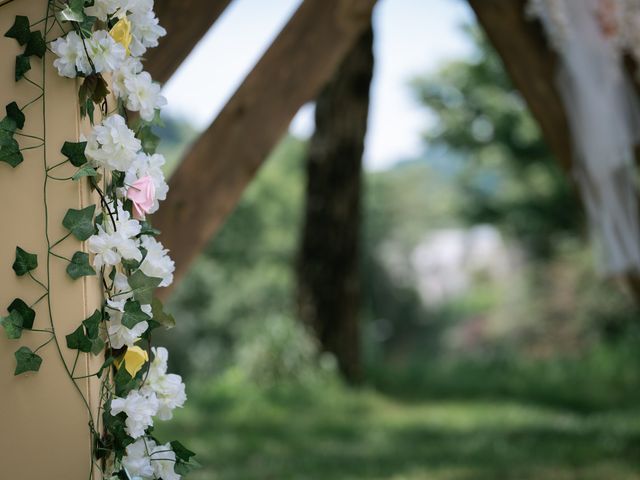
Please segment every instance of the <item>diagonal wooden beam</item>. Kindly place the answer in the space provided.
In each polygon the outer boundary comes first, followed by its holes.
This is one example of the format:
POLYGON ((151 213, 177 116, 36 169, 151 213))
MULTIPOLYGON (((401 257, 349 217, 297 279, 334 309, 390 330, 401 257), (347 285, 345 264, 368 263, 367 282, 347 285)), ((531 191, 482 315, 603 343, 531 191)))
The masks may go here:
POLYGON ((154 219, 154 224, 163 232, 161 238, 165 246, 170 249, 176 264, 175 276, 177 281, 185 274, 191 262, 204 247, 238 202, 245 188, 276 143, 286 131, 293 117, 304 104, 314 99, 331 77, 345 55, 368 26, 375 0, 305 0, 274 42, 212 124, 194 144, 170 180, 171 193, 154 219))
POLYGON ((508 72, 515 86, 521 93, 540 126, 550 148, 562 166, 568 170, 571 164, 571 138, 566 115, 555 81, 557 57, 549 47, 540 22, 528 20, 525 16, 525 0, 468 0, 487 36, 501 57, 508 72))
POLYGON ((146 58, 146 68, 155 80, 164 83, 169 79, 202 37, 206 34, 209 29, 229 4, 232 0, 156 0, 155 10, 162 26, 167 30, 168 34, 165 38, 161 39, 159 47, 148 51, 146 58))

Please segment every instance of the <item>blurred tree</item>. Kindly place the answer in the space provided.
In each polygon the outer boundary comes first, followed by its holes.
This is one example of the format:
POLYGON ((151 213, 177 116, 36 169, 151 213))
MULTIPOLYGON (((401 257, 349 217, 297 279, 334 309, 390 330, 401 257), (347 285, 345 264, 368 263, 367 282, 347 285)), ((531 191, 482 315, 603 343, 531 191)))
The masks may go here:
POLYGON ((462 196, 461 213, 469 223, 487 223, 498 224, 517 238, 532 256, 548 259, 563 236, 580 234, 583 228, 583 215, 576 193, 569 181, 553 159, 527 106, 512 85, 497 54, 477 28, 468 29, 477 46, 474 59, 448 63, 435 74, 414 81, 414 87, 420 99, 435 117, 425 137, 430 147, 442 147, 464 159, 463 165, 457 175, 462 196))
POLYGON ((316 104, 316 130, 310 142, 307 160, 306 210, 297 268, 299 313, 303 321, 313 328, 323 350, 335 354, 340 370, 348 381, 355 382, 361 379, 360 338, 360 282, 359 275, 362 157, 367 124, 370 85, 373 73, 373 30, 369 28, 346 56, 333 78, 320 95, 316 104))

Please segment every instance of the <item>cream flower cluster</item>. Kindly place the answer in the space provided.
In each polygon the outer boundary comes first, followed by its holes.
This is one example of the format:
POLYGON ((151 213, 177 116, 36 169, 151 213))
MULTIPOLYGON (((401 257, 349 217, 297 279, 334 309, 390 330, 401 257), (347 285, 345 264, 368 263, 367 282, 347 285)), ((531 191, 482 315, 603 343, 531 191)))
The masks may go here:
POLYGON ((175 374, 167 374, 167 368, 168 352, 164 347, 153 348, 154 359, 150 366, 146 381, 141 389, 130 391, 125 398, 115 397, 111 403, 111 414, 116 415, 123 412, 128 416, 125 422, 127 434, 134 440, 144 436, 147 429, 152 426, 154 417, 160 420, 170 420, 173 415, 173 410, 183 406, 186 400, 185 387, 180 376, 175 374))
POLYGON ((140 345, 150 329, 162 322, 154 319, 156 308, 148 295, 139 294, 139 289, 147 289, 149 284, 167 288, 173 281, 174 263, 147 223, 146 215, 158 211, 160 202, 166 199, 168 188, 162 169, 166 159, 161 155, 145 150, 142 141, 127 123, 125 110, 138 112, 144 128, 149 126, 166 102, 160 91, 160 87, 143 68, 141 57, 147 49, 156 46, 160 37, 166 34, 153 11, 153 0, 95 0, 84 9, 84 14, 97 19, 96 28, 90 35, 75 28, 50 44, 55 56, 54 65, 61 76, 70 78, 108 75, 111 90, 117 101, 117 112, 106 116, 94 126, 86 138, 85 155, 89 165, 102 180, 93 183, 101 198, 101 210, 95 220, 95 233, 85 241, 92 265, 102 277, 105 288, 103 339, 115 356, 112 360, 118 372, 115 377, 116 390, 104 405, 107 416, 124 423, 124 431, 129 438, 122 441, 120 449, 107 460, 107 477, 122 478, 123 472, 130 478, 138 480, 179 480, 181 476, 174 469, 180 461, 170 444, 160 444, 149 432, 155 420, 170 420, 175 409, 183 406, 186 400, 185 386, 180 376, 167 372, 168 352, 164 347, 151 348, 152 360, 140 345), (117 379, 125 371, 132 377, 119 384, 117 379))
POLYGON ((128 110, 138 112, 143 120, 150 121, 154 118, 156 111, 166 105, 166 99, 160 94, 160 87, 143 68, 140 58, 147 49, 158 45, 158 39, 167 33, 160 25, 153 11, 153 0, 96 0, 93 6, 85 8, 85 13, 106 24, 110 22, 124 22, 126 34, 118 42, 108 30, 97 30, 88 38, 82 38, 75 30, 53 41, 50 48, 57 57, 54 64, 61 76, 70 78, 106 73, 112 74, 114 79, 113 86, 114 94, 124 102, 128 110))

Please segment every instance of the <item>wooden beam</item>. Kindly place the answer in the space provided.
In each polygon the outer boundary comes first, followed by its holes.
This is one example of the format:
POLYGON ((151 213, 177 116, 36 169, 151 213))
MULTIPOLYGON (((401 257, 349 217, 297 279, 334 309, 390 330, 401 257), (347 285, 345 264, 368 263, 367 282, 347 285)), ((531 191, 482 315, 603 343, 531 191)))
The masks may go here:
MULTIPOLYGON (((292 119, 302 105, 314 99, 331 77, 345 55, 368 26, 375 0, 305 0, 289 22, 210 127, 196 142, 170 179, 170 194, 154 219, 154 224, 163 232, 161 239, 166 247, 170 249, 176 264, 175 281, 183 277, 192 261, 205 246, 238 202, 245 188, 273 147, 286 131, 292 119)), ((162 289, 165 296, 169 289, 162 289)))
POLYGON ((542 28, 539 22, 530 20, 525 17, 525 0, 468 0, 487 36, 503 60, 505 67, 515 86, 521 93, 538 123, 551 150, 563 167, 569 171, 572 160, 571 137, 565 111, 555 81, 557 58, 554 52, 550 49, 542 28))
POLYGON ((160 40, 159 47, 148 51, 146 57, 146 68, 154 79, 162 83, 166 82, 172 75, 229 4, 231 0, 156 0, 155 10, 161 24, 167 31, 167 36, 160 40))

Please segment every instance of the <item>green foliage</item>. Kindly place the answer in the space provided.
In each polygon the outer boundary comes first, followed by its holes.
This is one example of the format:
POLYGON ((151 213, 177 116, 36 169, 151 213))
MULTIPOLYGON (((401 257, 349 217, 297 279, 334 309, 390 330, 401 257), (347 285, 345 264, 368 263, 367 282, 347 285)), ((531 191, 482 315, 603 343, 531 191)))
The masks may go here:
POLYGON ((133 274, 128 277, 128 282, 133 292, 134 299, 141 304, 152 304, 154 292, 162 281, 162 278, 148 277, 140 270, 136 270, 133 274))
POLYGON ((7 339, 17 339, 21 338, 24 325, 23 322, 23 318, 17 310, 10 311, 9 316, 0 318, 0 323, 4 329, 7 339))
POLYGON ((28 372, 38 372, 42 363, 42 358, 31 350, 30 348, 23 346, 18 349, 14 354, 17 363, 14 374, 15 376, 28 372))
POLYGON ((62 21, 71 22, 77 22, 79 23, 84 21, 86 16, 84 12, 84 8, 85 0, 70 0, 64 9, 57 13, 57 17, 62 21))
POLYGON ((79 251, 75 252, 66 269, 67 274, 74 280, 84 276, 91 276, 96 275, 94 268, 90 265, 89 260, 89 255, 84 252, 79 251))
MULTIPOLYGON (((225 378, 220 381, 205 383, 189 392, 190 404, 176 414, 176 420, 156 427, 157 435, 170 436, 179 433, 195 447, 204 469, 193 473, 191 479, 260 480, 265 478, 319 480, 426 480, 545 480, 554 479, 595 480, 600 479, 633 480, 637 475, 638 462, 634 449, 640 430, 640 413, 637 408, 585 414, 564 408, 554 408, 528 401, 521 402, 504 398, 483 399, 463 397, 406 399, 379 393, 369 388, 347 389, 330 382, 311 388, 299 386, 283 386, 265 391, 248 381, 240 382, 233 378, 225 378)), ((451 385, 461 378, 449 377, 451 385)), ((570 391, 570 382, 562 388, 570 391)))
POLYGON ((30 33, 28 41, 23 55, 28 57, 34 55, 40 58, 43 57, 46 50, 46 45, 43 37, 41 31, 35 31, 30 33))
POLYGON ((76 181, 84 177, 97 177, 98 175, 97 171, 91 166, 87 164, 85 164, 77 170, 75 174, 72 176, 72 180, 76 181))
POLYGON ((37 268, 38 265, 37 256, 36 254, 32 254, 26 251, 20 247, 16 247, 15 260, 12 267, 17 276, 22 276, 37 268))
POLYGON ((149 316, 141 310, 141 306, 139 302, 134 300, 128 300, 125 304, 124 308, 124 312, 122 318, 122 324, 126 327, 130 329, 136 325, 141 322, 150 320, 149 316))
MULTIPOLYGON (((293 264, 301 215, 303 184, 303 158, 306 146, 299 140, 288 137, 277 147, 246 191, 235 211, 206 249, 187 276, 177 287, 177 291, 166 308, 180 318, 180 328, 173 329, 170 335, 159 334, 153 337, 172 351, 172 368, 180 373, 221 371, 234 362, 241 344, 265 331, 267 322, 294 318, 294 290, 293 264)), ((164 127, 167 138, 178 137, 188 130, 183 126, 176 132, 166 132, 168 127, 164 127)))
POLYGON ((36 315, 34 310, 27 305, 22 299, 16 297, 9 306, 7 310, 11 313, 16 312, 20 316, 22 321, 21 324, 22 328, 27 329, 32 329, 36 315))
POLYGON ((31 70, 31 65, 29 57, 24 55, 19 55, 16 57, 15 68, 15 80, 18 81, 24 77, 27 72, 31 70))
POLYGON ((80 167, 87 163, 85 153, 87 142, 70 142, 66 141, 63 145, 61 152, 65 157, 67 157, 71 164, 77 167, 80 167))
POLYGON ((92 342, 85 333, 83 325, 80 325, 73 333, 66 336, 66 344, 69 349, 78 350, 86 353, 91 352, 92 348, 92 342))
POLYGON ((21 111, 16 102, 12 102, 6 106, 7 117, 13 120, 15 124, 18 129, 22 129, 24 126, 26 118, 23 112, 21 111))
MULTIPOLYGON (((6 162, 14 168, 24 160, 18 143, 14 138, 15 131, 18 125, 16 120, 9 115, 0 122, 0 161, 6 162)), ((13 110, 13 107, 7 106, 7 111, 13 110)))
POLYGON ((95 233, 96 229, 93 220, 96 205, 91 205, 81 210, 71 209, 68 210, 63 220, 63 226, 71 232, 78 240, 82 241, 86 240, 95 233))
POLYGON ((549 152, 535 122, 521 97, 511 84, 498 55, 477 29, 471 32, 477 46, 477 51, 472 60, 450 62, 435 74, 415 81, 414 86, 419 98, 436 117, 435 126, 428 130, 426 138, 432 148, 442 147, 449 156, 456 155, 462 162, 455 176, 459 183, 458 192, 462 200, 459 213, 471 224, 486 223, 497 224, 523 244, 531 254, 545 259, 553 254, 555 246, 563 236, 575 237, 580 235, 583 227, 583 218, 577 197, 567 178, 549 152))
POLYGON ((175 327, 176 323, 175 319, 173 315, 165 311, 163 303, 155 296, 151 304, 152 308, 152 318, 161 325, 169 329, 175 327))
POLYGON ((8 38, 12 38, 17 40, 20 45, 23 46, 29 41, 30 37, 30 23, 28 17, 18 15, 20 16, 16 16, 14 23, 10 29, 6 32, 4 36, 8 38))

